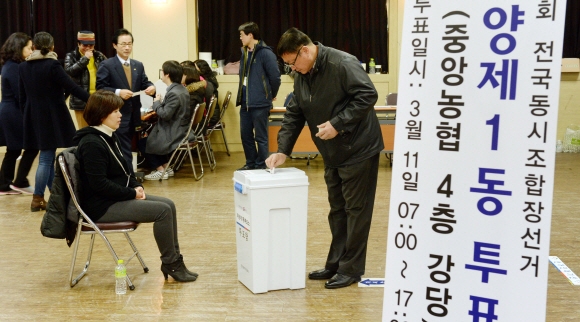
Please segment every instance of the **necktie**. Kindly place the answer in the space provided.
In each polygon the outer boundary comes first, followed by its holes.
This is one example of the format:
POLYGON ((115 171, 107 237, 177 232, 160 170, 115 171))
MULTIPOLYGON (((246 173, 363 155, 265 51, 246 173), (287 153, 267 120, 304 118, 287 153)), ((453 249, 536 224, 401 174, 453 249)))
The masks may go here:
POLYGON ((132 86, 132 82, 131 71, 130 65, 128 62, 124 62, 123 64, 123 68, 128 81, 129 87, 130 90, 132 86))

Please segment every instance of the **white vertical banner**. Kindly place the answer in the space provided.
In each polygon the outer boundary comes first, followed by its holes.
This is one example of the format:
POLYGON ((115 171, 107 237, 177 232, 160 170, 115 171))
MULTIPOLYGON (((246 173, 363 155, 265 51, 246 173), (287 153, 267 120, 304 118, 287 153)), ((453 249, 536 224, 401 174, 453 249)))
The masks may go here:
POLYGON ((393 171, 390 205, 383 321, 474 321, 545 321, 548 262, 562 46, 566 0, 445 0, 410 0, 405 2, 393 171))

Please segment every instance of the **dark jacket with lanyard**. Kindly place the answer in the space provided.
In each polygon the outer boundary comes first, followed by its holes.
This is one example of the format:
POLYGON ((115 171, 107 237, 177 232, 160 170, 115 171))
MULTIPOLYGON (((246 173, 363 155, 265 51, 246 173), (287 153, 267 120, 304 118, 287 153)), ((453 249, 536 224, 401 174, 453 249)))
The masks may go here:
POLYGON ((379 153, 384 147, 380 126, 374 108, 378 95, 372 82, 355 57, 347 53, 316 43, 318 50, 318 55, 314 66, 311 72, 305 75, 297 73, 294 79, 294 95, 287 106, 281 128, 278 134, 278 152, 290 155, 297 139, 307 121, 311 133, 311 137, 321 154, 327 167, 341 167, 351 165, 367 159, 379 153), (324 123, 328 120, 339 134, 334 138, 329 140, 323 140, 314 136, 318 131, 317 125, 324 123))
POLYGON ((242 55, 239 76, 240 78, 236 106, 242 105, 244 96, 247 108, 262 107, 272 107, 272 101, 277 95, 281 82, 279 70, 276 57, 271 48, 267 46, 261 39, 254 47, 253 51, 249 52, 247 47, 242 47, 242 55), (247 82, 244 87, 244 77, 247 77, 247 82))
POLYGON ((79 162, 82 190, 80 199, 81 207, 93 221, 98 221, 105 213, 110 206, 116 202, 135 199, 136 195, 135 187, 142 186, 132 174, 131 169, 123 157, 119 147, 119 143, 115 133, 110 136, 90 126, 77 131, 73 140, 78 146, 75 154, 79 162))

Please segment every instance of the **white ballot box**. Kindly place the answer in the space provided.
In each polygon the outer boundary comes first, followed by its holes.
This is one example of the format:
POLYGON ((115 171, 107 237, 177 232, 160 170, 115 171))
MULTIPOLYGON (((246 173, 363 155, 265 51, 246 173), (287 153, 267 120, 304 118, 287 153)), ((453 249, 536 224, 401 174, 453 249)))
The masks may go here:
POLYGON ((279 168, 272 174, 266 170, 258 170, 238 171, 234 172, 234 192, 237 250, 238 280, 254 293, 263 293, 271 290, 288 289, 300 289, 305 287, 308 184, 308 178, 303 171, 295 168, 279 168))

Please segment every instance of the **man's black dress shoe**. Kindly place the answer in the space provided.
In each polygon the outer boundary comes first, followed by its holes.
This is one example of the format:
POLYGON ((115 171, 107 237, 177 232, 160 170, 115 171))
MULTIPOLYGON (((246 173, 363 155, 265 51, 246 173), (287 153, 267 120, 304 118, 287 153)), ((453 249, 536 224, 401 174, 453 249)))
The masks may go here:
POLYGON ((308 277, 310 278, 308 279, 316 280, 329 279, 335 275, 336 273, 335 271, 331 271, 326 269, 321 269, 319 270, 313 271, 309 273, 308 277))
POLYGON ((244 165, 244 166, 236 170, 237 171, 253 170, 254 168, 255 167, 251 167, 247 165, 244 165))
POLYGON ((346 287, 354 283, 362 281, 360 276, 354 277, 347 276, 339 273, 338 273, 335 275, 325 283, 325 288, 330 289, 334 289, 339 288, 346 287))

